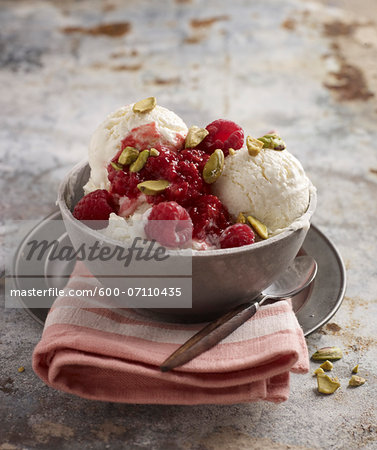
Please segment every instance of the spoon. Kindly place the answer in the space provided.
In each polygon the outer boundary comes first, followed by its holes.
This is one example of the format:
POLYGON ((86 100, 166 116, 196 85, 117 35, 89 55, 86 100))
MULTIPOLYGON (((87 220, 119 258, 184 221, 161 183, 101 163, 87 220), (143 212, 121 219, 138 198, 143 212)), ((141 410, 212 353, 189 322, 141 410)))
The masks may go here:
POLYGON ((269 300, 277 301, 287 299, 297 294, 307 287, 315 278, 317 271, 317 263, 312 257, 307 255, 297 257, 279 279, 272 284, 251 302, 244 303, 237 306, 214 321, 208 324, 181 346, 161 364, 160 369, 163 372, 171 370, 188 362, 213 347, 230 334, 255 314, 263 303, 269 300))

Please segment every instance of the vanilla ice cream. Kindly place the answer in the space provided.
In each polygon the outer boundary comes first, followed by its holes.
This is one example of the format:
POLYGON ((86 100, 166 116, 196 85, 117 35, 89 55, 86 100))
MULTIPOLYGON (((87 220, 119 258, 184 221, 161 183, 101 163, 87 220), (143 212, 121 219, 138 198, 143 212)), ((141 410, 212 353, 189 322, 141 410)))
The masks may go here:
POLYGON ((97 189, 109 189, 110 185, 107 172, 107 166, 111 160, 118 152, 121 148, 122 141, 129 135, 132 130, 147 124, 154 124, 156 131, 160 136, 161 143, 174 148, 181 144, 185 138, 188 130, 186 125, 181 118, 171 111, 161 106, 157 105, 151 111, 144 113, 138 113, 133 111, 133 104, 131 104, 120 108, 108 116, 102 124, 95 131, 90 142, 89 149, 89 163, 91 170, 90 178, 88 182, 84 187, 85 195, 97 189))
POLYGON ((269 149, 263 149, 255 156, 250 156, 246 147, 225 159, 225 166, 222 175, 213 186, 214 192, 235 218, 241 212, 246 215, 251 215, 266 225, 271 235, 279 233, 283 229, 290 226, 304 214, 308 206, 310 190, 314 188, 306 175, 300 162, 290 153, 286 150, 282 151, 277 151, 269 149))
POLYGON ((146 235, 144 229, 147 222, 151 209, 151 205, 144 203, 137 208, 133 215, 132 215, 127 218, 122 217, 114 213, 110 214, 108 226, 102 230, 102 233, 115 240, 122 242, 132 242, 132 240, 138 237, 146 240, 146 235))

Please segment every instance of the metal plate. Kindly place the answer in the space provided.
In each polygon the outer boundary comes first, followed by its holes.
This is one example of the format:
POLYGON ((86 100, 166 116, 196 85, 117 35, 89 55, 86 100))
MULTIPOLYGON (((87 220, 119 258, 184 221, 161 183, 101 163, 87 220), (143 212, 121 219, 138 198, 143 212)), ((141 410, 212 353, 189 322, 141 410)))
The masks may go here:
MULTIPOLYGON (((312 225, 308 233, 300 252, 308 254, 316 259, 318 266, 318 272, 314 282, 302 292, 292 298, 292 306, 306 337, 331 319, 340 306, 344 296, 346 283, 345 278, 345 268, 339 253, 331 242, 319 229, 312 225)), ((56 211, 47 217, 26 235, 16 252, 13 265, 14 281, 17 289, 27 289, 31 287, 24 285, 25 281, 17 278, 17 274, 23 273, 22 268, 27 262, 23 257, 26 242, 43 232, 43 228, 50 220, 62 220, 60 212, 56 211)), ((40 262, 45 277, 46 289, 51 288, 51 274, 69 274, 73 269, 74 263, 46 264, 46 259, 40 262)), ((27 299, 23 298, 21 301, 27 312, 39 323, 43 325, 49 309, 27 307, 27 299)), ((66 233, 62 233, 58 241, 66 243, 70 240, 66 233)), ((54 287, 62 288, 64 286, 58 286, 54 284, 54 287)))

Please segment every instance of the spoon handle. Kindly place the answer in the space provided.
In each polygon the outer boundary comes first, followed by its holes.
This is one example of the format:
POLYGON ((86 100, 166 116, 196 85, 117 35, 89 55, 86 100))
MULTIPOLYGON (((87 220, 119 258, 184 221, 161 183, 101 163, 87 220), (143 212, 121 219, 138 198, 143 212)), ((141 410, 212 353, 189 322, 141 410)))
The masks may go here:
POLYGON ((255 314, 259 308, 260 304, 264 302, 268 297, 261 295, 252 303, 247 302, 237 306, 216 320, 211 322, 193 336, 181 346, 160 365, 160 370, 164 372, 171 370, 188 362, 213 347, 230 334, 255 314))

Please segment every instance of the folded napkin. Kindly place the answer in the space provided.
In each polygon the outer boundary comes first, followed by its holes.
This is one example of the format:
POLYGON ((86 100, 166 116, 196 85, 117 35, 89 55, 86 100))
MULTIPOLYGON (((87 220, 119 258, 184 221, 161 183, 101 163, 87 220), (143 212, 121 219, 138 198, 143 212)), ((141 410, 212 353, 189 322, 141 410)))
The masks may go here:
MULTIPOLYGON (((186 404, 227 404, 265 400, 278 403, 287 400, 289 393, 289 372, 306 373, 309 367, 308 353, 303 333, 289 303, 284 301, 261 307, 257 314, 215 347, 183 366, 166 373, 160 371, 159 366, 171 353, 201 328, 204 324, 171 324, 148 318, 131 309, 111 309, 102 304, 108 300, 100 297, 88 298, 62 296, 56 300, 48 315, 42 337, 33 354, 33 367, 38 376, 50 387, 90 399, 125 403, 186 404), (104 307, 96 308, 100 302, 104 307)), ((78 262, 65 290, 92 288, 100 284, 87 270, 82 263, 78 262)))

